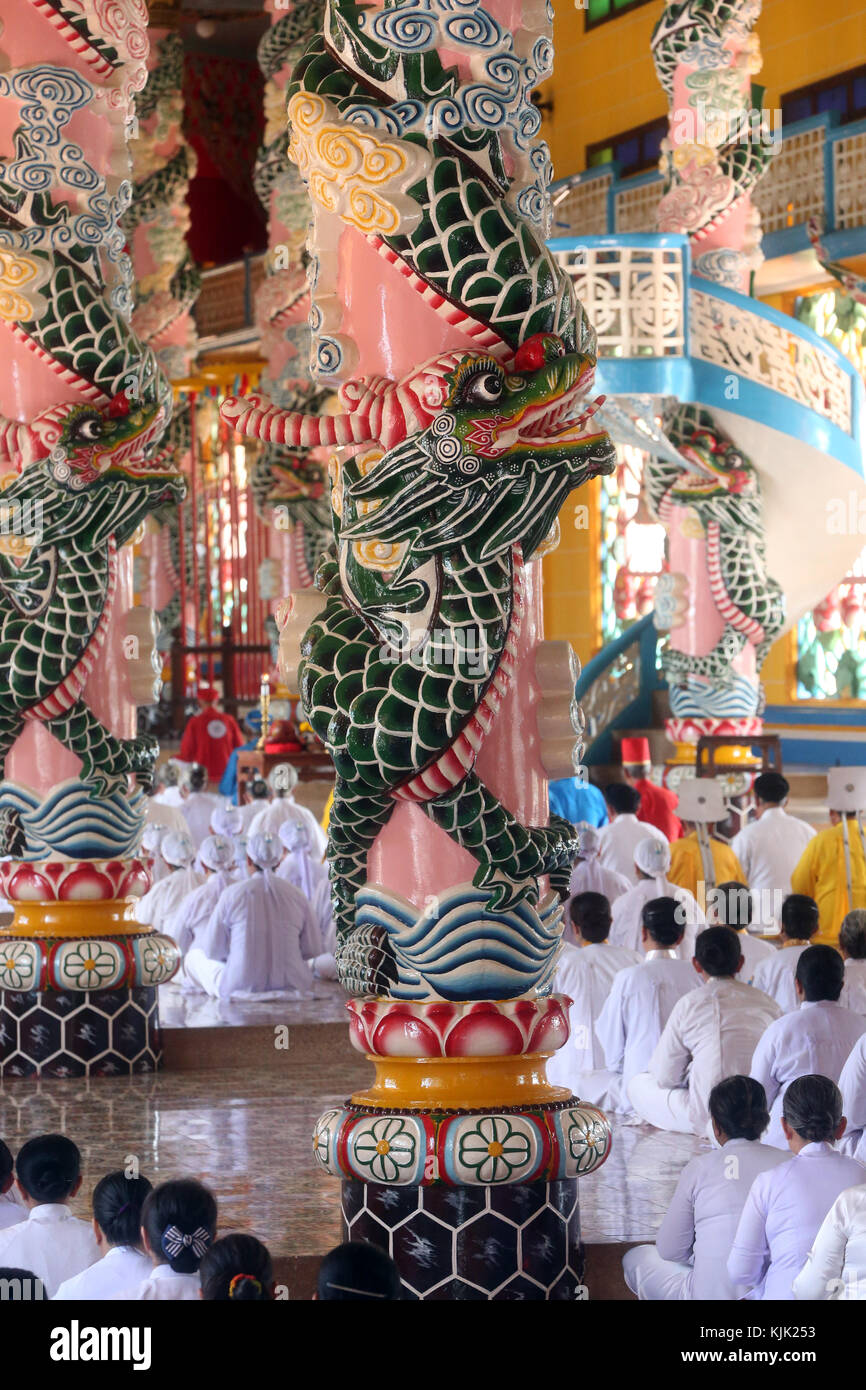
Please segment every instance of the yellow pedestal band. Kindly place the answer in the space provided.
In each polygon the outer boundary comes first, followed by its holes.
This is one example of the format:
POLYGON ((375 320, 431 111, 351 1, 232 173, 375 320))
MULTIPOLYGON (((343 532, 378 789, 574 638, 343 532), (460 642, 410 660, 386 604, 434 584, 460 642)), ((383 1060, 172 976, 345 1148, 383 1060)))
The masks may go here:
POLYGON ((51 901, 29 902, 17 901, 13 904, 15 913, 14 920, 8 927, 0 928, 0 938, 14 936, 97 937, 104 935, 136 935, 148 930, 133 917, 136 899, 110 899, 89 901, 51 901))
POLYGON ((375 1082, 370 1089, 354 1094, 351 1099, 352 1105, 415 1110, 426 1110, 439 1107, 450 1109, 479 1109, 553 1103, 570 1099, 570 1092, 565 1088, 552 1085, 546 1079, 545 1062, 551 1053, 496 1057, 482 1056, 474 1057, 397 1058, 368 1055, 376 1070, 375 1082))

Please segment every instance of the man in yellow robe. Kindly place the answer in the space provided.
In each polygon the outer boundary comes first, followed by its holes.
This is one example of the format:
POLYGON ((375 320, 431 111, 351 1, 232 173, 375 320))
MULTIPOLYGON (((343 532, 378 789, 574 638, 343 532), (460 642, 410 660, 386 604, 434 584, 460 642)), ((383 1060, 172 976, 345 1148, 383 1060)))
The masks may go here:
POLYGON ((746 876, 736 856, 728 845, 713 835, 714 824, 707 825, 709 852, 711 856, 713 869, 713 883, 709 881, 702 854, 697 832, 694 826, 684 821, 686 832, 685 837, 670 844, 671 865, 667 876, 672 883, 691 892, 697 900, 702 911, 706 911, 706 889, 724 883, 735 882, 746 883, 746 876))
POLYGON ((670 882, 689 891, 697 900, 702 912, 706 911, 706 890, 719 884, 732 881, 747 882, 745 874, 736 856, 728 845, 713 835, 716 822, 724 819, 727 811, 722 788, 714 778, 685 778, 679 785, 679 813, 684 825, 685 835, 671 844, 671 865, 667 875, 670 882))
POLYGON ((864 838, 854 812, 830 811, 831 826, 818 832, 808 844, 792 874, 792 888, 795 893, 802 893, 814 898, 818 905, 820 926, 812 944, 826 944, 837 946, 841 923, 849 910, 866 907, 866 855, 864 851, 864 838), (843 821, 847 824, 851 879, 851 893, 849 899, 843 821))

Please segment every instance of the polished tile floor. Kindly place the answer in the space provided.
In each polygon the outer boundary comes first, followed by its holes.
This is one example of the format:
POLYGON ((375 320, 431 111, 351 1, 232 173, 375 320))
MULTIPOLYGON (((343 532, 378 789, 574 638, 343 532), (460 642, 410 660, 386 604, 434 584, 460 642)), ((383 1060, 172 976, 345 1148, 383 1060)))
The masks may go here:
MULTIPOLYGON (((62 1130, 76 1141, 84 1154, 85 1181, 75 1214, 88 1215, 88 1194, 101 1175, 136 1158, 143 1173, 155 1182, 187 1173, 211 1185, 219 1200, 221 1230, 242 1229, 259 1235, 277 1255, 321 1254, 340 1240, 339 1183, 316 1170, 311 1153, 311 1131, 318 1114, 356 1089, 369 1075, 365 1060, 293 1060, 288 1051, 285 1071, 220 1070, 79 1083, 26 1081, 6 1082, 0 1094, 0 1134, 14 1151, 29 1135, 62 1130)), ((605 1167, 581 1181, 582 1229, 586 1243, 652 1239, 683 1165, 699 1148, 699 1141, 614 1121, 614 1147, 605 1167)))

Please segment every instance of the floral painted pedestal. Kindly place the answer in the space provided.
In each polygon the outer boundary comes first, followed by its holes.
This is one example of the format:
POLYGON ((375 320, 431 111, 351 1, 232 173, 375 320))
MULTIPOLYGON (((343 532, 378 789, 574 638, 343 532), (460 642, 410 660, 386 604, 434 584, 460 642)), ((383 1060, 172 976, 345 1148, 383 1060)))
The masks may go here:
POLYGON ((316 1159, 326 1172, 343 1176, 342 1210, 347 1238, 369 1240, 386 1248, 399 1266, 407 1296, 418 1299, 573 1300, 585 1297, 577 1178, 600 1167, 610 1151, 611 1133, 603 1113, 546 1082, 545 1059, 568 1041, 568 997, 553 995, 502 1001, 407 1003, 371 999, 350 1001, 353 1043, 377 1066, 372 1089, 320 1117, 313 1140, 316 1159))

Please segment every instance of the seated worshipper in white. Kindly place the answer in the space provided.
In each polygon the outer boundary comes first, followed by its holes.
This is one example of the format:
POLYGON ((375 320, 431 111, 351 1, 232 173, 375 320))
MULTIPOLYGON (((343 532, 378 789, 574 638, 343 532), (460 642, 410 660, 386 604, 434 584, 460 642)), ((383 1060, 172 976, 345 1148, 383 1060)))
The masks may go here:
POLYGON ((207 771, 201 764, 191 764, 182 780, 182 796, 181 812, 196 850, 198 850, 203 840, 209 834, 210 822, 213 811, 221 804, 218 796, 207 791, 208 779, 207 771))
POLYGON ((568 1042, 548 1060, 547 1073, 552 1084, 564 1086, 584 1101, 602 1106, 607 1104, 611 1085, 619 1084, 616 1075, 605 1068, 603 1049, 595 1034, 595 1024, 617 972, 640 961, 638 952, 610 945, 607 939, 611 921, 610 906, 603 894, 583 893, 572 899, 569 909, 580 946, 564 943, 556 967, 553 990, 571 997, 568 1042))
POLYGON ((158 803, 180 809, 182 802, 181 782, 182 766, 176 759, 170 759, 165 763, 160 765, 155 769, 153 799, 158 803))
POLYGON ((745 872, 753 898, 753 922, 764 932, 775 932, 779 908, 785 896, 791 892, 791 876, 808 844, 817 831, 808 823, 789 814, 785 809, 790 788, 786 779, 780 773, 768 772, 759 775, 754 783, 755 817, 746 823, 731 842, 731 849, 745 872))
POLYGON ((825 1216, 841 1192, 866 1180, 866 1169, 832 1147, 846 1130, 841 1097, 837 1086, 825 1076, 812 1075, 796 1078, 784 1094, 783 1126, 793 1158, 757 1175, 746 1199, 727 1264, 728 1277, 733 1284, 747 1288, 746 1300, 793 1300, 792 1284, 803 1266, 825 1216))
POLYGON ((839 950, 844 961, 845 981, 840 1001, 844 1006, 862 1014, 866 1014, 866 909, 854 909, 846 915, 841 924, 839 936, 839 950))
POLYGON ((151 925, 158 931, 168 932, 171 919, 184 898, 202 883, 202 877, 193 866, 195 851, 189 835, 169 831, 162 839, 159 852, 171 872, 158 882, 135 904, 135 917, 138 922, 151 925))
POLYGON ((252 836, 246 845, 251 876, 225 889, 201 936, 201 946, 190 949, 184 963, 189 979, 213 997, 252 1000, 313 996, 313 977, 305 961, 321 953, 321 939, 311 911, 301 893, 273 873, 282 856, 282 847, 276 836, 252 836))
POLYGON ((626 1087, 633 1109, 643 1120, 661 1129, 701 1135, 707 1131, 709 1119, 708 1101, 711 1088, 728 1075, 747 1074, 755 1048, 766 1027, 782 1014, 774 1000, 735 978, 743 960, 737 934, 727 927, 708 927, 697 936, 694 965, 703 986, 684 995, 674 1006, 646 1072, 635 1075, 626 1087))
POLYGON ((751 933, 749 929, 752 920, 753 900, 747 885, 735 881, 728 881, 707 889, 707 925, 716 926, 728 926, 737 932, 744 963, 737 978, 746 984, 754 984, 754 970, 759 962, 775 955, 777 947, 751 933))
POLYGON ((90 1224, 72 1216, 69 1205, 81 1186, 81 1155, 76 1145, 63 1134, 45 1134, 29 1139, 19 1150, 16 1157, 17 1187, 25 1208, 20 1221, 0 1231, 0 1267, 31 1271, 42 1282, 47 1298, 53 1298, 60 1284, 99 1260, 100 1252, 90 1224))
POLYGON ((635 1246, 622 1257, 625 1283, 643 1301, 699 1300, 732 1301, 742 1298, 747 1290, 732 1285, 725 1268, 753 1180, 761 1173, 787 1162, 788 1155, 759 1141, 770 1119, 762 1086, 750 1077, 735 1075, 718 1082, 709 1095, 709 1110, 716 1149, 691 1160, 684 1168, 653 1245, 635 1246))
MULTIPOLYGON (((234 845, 224 836, 211 835, 204 840, 200 848, 198 857, 205 874, 204 882, 185 896, 166 924, 167 933, 173 938, 184 955, 193 947, 200 944, 200 938, 224 890, 237 881, 234 874, 235 854, 234 845)), ((179 983, 189 985, 184 976, 179 983)))
POLYGON ((624 1113, 632 1111, 626 1087, 633 1076, 646 1070, 673 1007, 682 996, 700 987, 691 961, 677 959, 677 948, 682 941, 684 929, 678 904, 672 897, 662 897, 644 904, 642 916, 641 941, 644 957, 640 963, 619 971, 614 977, 609 994, 596 1021, 596 1035, 602 1046, 607 1068, 618 1075, 619 1083, 609 1087, 608 1109, 624 1113))
POLYGON ((799 1075, 820 1074, 837 1083, 852 1049, 866 1031, 866 1019, 839 1004, 844 975, 844 963, 835 948, 820 944, 807 948, 798 958, 795 982, 800 1007, 770 1024, 757 1046, 751 1064, 751 1075, 764 1086, 771 1109, 771 1121, 766 1142, 782 1149, 789 1147, 781 1123, 785 1087, 799 1075))
POLYGON ((574 865, 569 885, 568 898, 563 906, 564 927, 563 940, 574 943, 575 939, 568 905, 574 897, 585 892, 593 892, 603 894, 612 906, 632 885, 629 879, 602 864, 599 857, 601 844, 597 828, 581 822, 577 827, 579 842, 579 853, 574 865))
POLYGON ((142 1247, 141 1228, 142 1205, 153 1186, 144 1176, 128 1177, 122 1169, 104 1176, 94 1189, 92 1198, 93 1230, 101 1256, 84 1270, 63 1282, 54 1296, 54 1301, 93 1301, 111 1298, 127 1289, 138 1287, 149 1276, 152 1266, 142 1247))
MULTIPOLYGON (((145 823, 142 833, 140 848, 142 858, 148 870, 151 882, 151 888, 163 879, 167 877, 170 871, 160 852, 160 847, 163 839, 169 831, 165 825, 159 824, 145 823)), ((185 826, 179 833, 186 833, 185 826)))
POLYGON ((814 899, 803 894, 790 894, 783 902, 781 912, 781 932, 778 938, 779 945, 770 956, 755 966, 753 977, 754 986, 774 998, 784 1012, 793 1012, 800 1006, 795 987, 795 973, 799 958, 809 946, 811 938, 817 933, 819 926, 818 908, 814 899))
POLYGON ((297 888, 307 900, 322 937, 323 953, 315 957, 310 963, 313 972, 318 978, 337 979, 335 955, 337 941, 329 877, 327 865, 310 857, 307 827, 301 822, 291 819, 280 824, 278 835, 286 853, 276 872, 278 876, 297 888))
POLYGON ((200 1262, 215 1239, 218 1215, 217 1203, 211 1190, 193 1178, 168 1181, 150 1192, 145 1199, 141 1215, 141 1235, 144 1248, 151 1262, 150 1274, 140 1284, 114 1294, 110 1301, 198 1301, 201 1297, 200 1262))
POLYGON ((838 1083, 842 1098, 844 1112, 847 1118, 846 1133, 839 1147, 841 1151, 856 1157, 861 1162, 866 1164, 866 1036, 861 1036, 852 1049, 843 1067, 838 1083))
POLYGON ((663 833, 651 824, 638 820, 637 813, 640 806, 640 792, 626 783, 611 783, 603 790, 611 822, 599 829, 601 864, 627 878, 631 884, 638 883, 634 860, 634 850, 639 842, 648 837, 658 839, 664 844, 668 843, 663 833))
POLYGON ((240 808, 229 801, 225 801, 212 812, 210 823, 211 832, 229 839, 235 847, 235 880, 247 878, 246 840, 247 836, 244 827, 244 817, 240 808))
POLYGON ((159 801, 154 793, 146 797, 145 806, 145 822, 146 826, 160 827, 163 831, 174 830, 182 833, 187 831, 188 827, 182 811, 178 806, 165 804, 159 801))
POLYGON ((847 1189, 838 1196, 821 1224, 804 1266, 794 1280, 792 1290, 795 1301, 866 1301, 866 1171, 864 1171, 864 1183, 847 1189))
POLYGON ((298 772, 290 763, 281 763, 273 768, 268 777, 268 784, 272 793, 272 799, 268 806, 262 808, 250 824, 250 833, 261 833, 278 834, 281 825, 292 819, 306 827, 308 836, 310 856, 315 860, 322 861, 327 848, 327 835, 311 810, 296 801, 293 794, 298 782, 298 772))
POLYGON ((664 839, 646 836, 637 842, 633 850, 634 869, 639 881, 612 905, 611 943, 639 951, 641 944, 642 914, 645 904, 654 899, 665 897, 675 900, 681 909, 679 916, 684 928, 682 939, 676 949, 678 959, 689 961, 693 958, 697 931, 706 925, 704 914, 691 892, 672 883, 665 876, 671 862, 670 847, 664 839))
POLYGON ((242 825, 241 833, 244 837, 250 838, 252 824, 269 805, 269 792, 267 782, 259 776, 255 776, 247 785, 247 794, 250 799, 244 801, 236 808, 240 814, 242 825))

